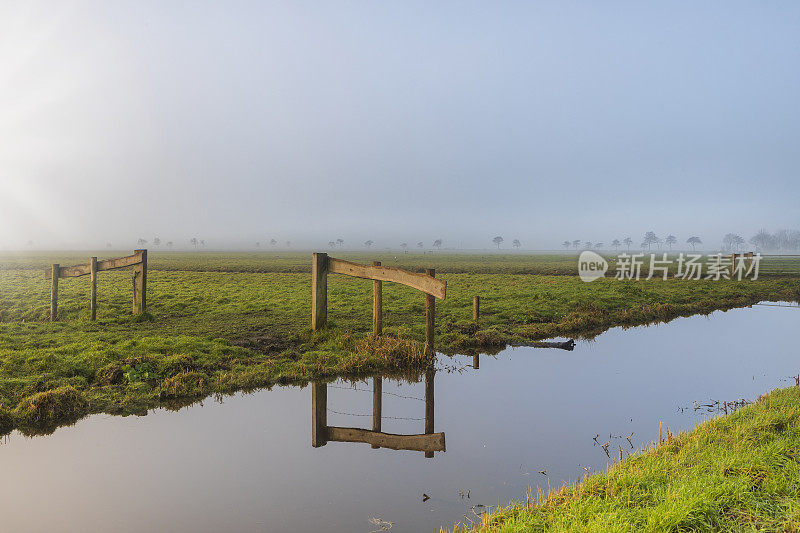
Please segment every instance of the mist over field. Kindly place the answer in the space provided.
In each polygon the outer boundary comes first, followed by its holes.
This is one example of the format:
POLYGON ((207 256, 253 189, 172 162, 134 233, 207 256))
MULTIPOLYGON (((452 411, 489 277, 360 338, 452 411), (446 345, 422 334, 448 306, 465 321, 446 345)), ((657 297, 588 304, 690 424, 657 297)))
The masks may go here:
POLYGON ((525 249, 559 249, 564 238, 606 243, 631 235, 637 246, 646 230, 684 240, 697 234, 712 248, 730 231, 749 239, 762 227, 771 232, 800 227, 798 164, 800 69, 800 7, 797 3, 690 2, 649 5, 634 3, 543 3, 401 2, 305 3, 5 2, 0 13, 0 249, 131 248, 142 238, 193 250, 190 238, 202 239, 208 248, 323 248, 340 237, 348 248, 389 247, 443 239, 443 248, 492 248, 491 238, 519 239, 525 249))

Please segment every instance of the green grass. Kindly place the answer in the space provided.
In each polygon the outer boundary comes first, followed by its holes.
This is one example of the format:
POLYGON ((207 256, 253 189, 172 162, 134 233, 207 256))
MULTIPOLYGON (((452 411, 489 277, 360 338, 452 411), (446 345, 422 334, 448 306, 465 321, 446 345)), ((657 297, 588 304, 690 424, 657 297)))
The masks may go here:
MULTIPOLYGON (((421 253, 415 252, 405 253, 375 250, 362 252, 329 250, 330 254, 338 258, 367 264, 377 259, 387 266, 396 266, 417 271, 434 266, 438 273, 577 275, 577 250, 561 253, 512 253, 500 251, 488 251, 472 253, 462 253, 449 251, 421 253)), ((311 273, 310 252, 238 252, 232 253, 210 252, 169 252, 150 249, 148 260, 150 269, 170 271, 311 273)), ((0 252, 0 270, 44 270, 54 263, 64 266, 88 262, 89 255, 102 258, 130 255, 132 250, 111 251, 100 250, 80 252, 0 252)), ((763 257, 760 271, 764 275, 773 272, 784 272, 800 274, 800 255, 793 257, 763 257)), ((603 252, 603 256, 612 264, 608 275, 614 274, 614 263, 617 253, 603 252)), ((645 266, 649 265, 649 251, 642 260, 645 266)), ((652 250, 659 257, 664 251, 652 250)), ((670 253, 669 258, 675 259, 678 254, 670 253)))
MULTIPOLYGON (((362 252, 331 250, 330 255, 355 262, 368 263, 377 260, 388 266, 399 266, 413 270, 421 271, 434 265, 438 273, 496 273, 519 274, 577 274, 577 253, 553 254, 519 254, 490 252, 470 254, 445 252, 427 253, 409 253, 378 251, 362 252)), ((311 273, 311 254, 307 252, 251 252, 224 253, 216 252, 162 252, 150 250, 148 259, 150 268, 156 270, 174 270, 189 271, 311 273)), ((87 262, 89 256, 110 257, 130 255, 132 250, 115 251, 96 251, 55 253, 51 252, 34 252, 26 253, 0 252, 0 270, 39 269, 44 270, 55 262, 63 266, 87 262)))
MULTIPOLYGON (((91 412, 137 413, 157 405, 180 405, 212 394, 284 383, 383 372, 418 372, 431 362, 419 350, 424 336, 424 296, 416 290, 384 282, 384 340, 371 339, 371 282, 332 274, 329 279, 329 329, 315 334, 310 331, 310 274, 272 271, 281 268, 264 256, 232 255, 227 262, 217 255, 203 259, 203 254, 153 254, 148 280, 148 315, 133 318, 130 271, 101 272, 98 284, 98 321, 88 321, 89 277, 60 279, 59 294, 59 322, 49 323, 49 283, 41 269, 0 269, 0 434, 16 426, 29 432, 46 431, 91 412), (213 271, 157 268, 174 260, 191 267, 191 260, 217 262, 213 271), (237 265, 265 272, 233 272, 237 265)), ((448 299, 437 302, 436 348, 446 353, 498 350, 508 343, 524 343, 555 336, 592 336, 614 325, 634 325, 751 304, 761 300, 800 300, 800 285, 796 277, 737 282, 658 280, 626 283, 607 278, 587 284, 575 277, 501 273, 508 265, 487 263, 484 258, 439 255, 409 256, 409 264, 398 261, 402 267, 433 266, 448 283, 448 299), (478 324, 472 323, 472 296, 480 294, 482 315, 478 324), (441 274, 440 260, 455 272, 441 274), (482 273, 457 272, 472 269, 490 270, 482 273)), ((29 266, 39 261, 73 264, 77 258, 52 255, 18 260, 29 266)), ((513 261, 557 263, 559 257, 519 256, 513 261)))
POLYGON ((800 531, 800 386, 774 391, 753 404, 732 414, 700 425, 691 432, 681 434, 612 466, 607 471, 589 476, 579 483, 567 485, 549 494, 541 494, 525 503, 516 503, 485 516, 480 532, 577 531, 631 532, 638 531, 800 531))

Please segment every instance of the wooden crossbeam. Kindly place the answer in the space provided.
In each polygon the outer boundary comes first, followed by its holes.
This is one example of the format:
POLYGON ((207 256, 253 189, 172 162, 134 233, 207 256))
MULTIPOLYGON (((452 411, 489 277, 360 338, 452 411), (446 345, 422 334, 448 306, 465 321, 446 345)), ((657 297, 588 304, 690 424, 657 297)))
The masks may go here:
MULTIPOLYGON (((105 271, 119 269, 137 265, 142 263, 144 257, 140 252, 130 256, 97 261, 97 271, 105 271)), ((78 277, 91 274, 91 263, 65 267, 60 265, 58 275, 61 278, 74 277, 78 277)), ((49 268, 45 273, 45 277, 49 279, 53 273, 49 268)))
POLYGON ((358 428, 327 426, 327 440, 339 442, 360 442, 370 444, 377 447, 398 450, 406 450, 428 452, 445 451, 445 436, 443 432, 427 434, 403 435, 386 433, 358 428))
POLYGON ((374 265, 363 265, 339 259, 327 257, 328 272, 342 274, 367 279, 399 283, 416 289, 443 300, 446 296, 446 281, 433 277, 428 274, 416 273, 393 267, 374 265))

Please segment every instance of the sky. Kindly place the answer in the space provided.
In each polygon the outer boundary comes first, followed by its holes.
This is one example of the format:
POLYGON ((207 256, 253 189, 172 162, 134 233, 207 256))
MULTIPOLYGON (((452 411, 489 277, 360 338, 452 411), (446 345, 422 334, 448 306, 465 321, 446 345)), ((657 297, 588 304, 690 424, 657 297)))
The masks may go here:
POLYGON ((322 1, 312 2, 0 1, 0 249, 91 247, 135 248, 137 238, 169 240, 186 247, 191 236, 204 239, 211 248, 247 247, 273 238, 298 248, 319 248, 340 237, 353 249, 369 238, 380 248, 443 238, 445 247, 484 248, 496 234, 530 249, 557 248, 563 240, 605 241, 632 236, 636 243, 646 231, 718 242, 727 231, 749 237, 759 229, 800 228, 800 2, 735 2, 498 2, 322 1))

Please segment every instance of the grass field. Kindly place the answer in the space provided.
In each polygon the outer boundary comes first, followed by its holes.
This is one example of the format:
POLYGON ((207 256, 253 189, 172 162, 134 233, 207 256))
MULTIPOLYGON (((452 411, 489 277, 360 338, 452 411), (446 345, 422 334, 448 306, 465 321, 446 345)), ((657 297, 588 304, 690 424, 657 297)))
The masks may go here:
MULTIPOLYGON (((490 251, 470 253, 459 253, 451 251, 416 253, 391 252, 378 250, 366 252, 343 251, 335 249, 328 252, 333 256, 354 262, 367 263, 377 260, 388 266, 396 266, 418 271, 433 267, 440 273, 509 274, 577 275, 577 251, 558 253, 509 253, 490 251)), ((310 252, 239 252, 233 253, 211 252, 162 252, 149 250, 149 269, 171 271, 289 273, 311 273, 310 252)), ((0 270, 19 270, 44 269, 55 263, 66 265, 86 263, 89 256, 108 257, 130 255, 132 250, 113 251, 100 250, 81 252, 38 252, 22 253, 0 252, 0 270)), ((800 275, 800 255, 794 256, 766 256, 762 257, 761 272, 765 275, 775 273, 800 275)), ((612 264, 608 275, 613 275, 616 253, 606 251, 601 254, 612 264)), ((644 252, 643 264, 649 265, 649 252, 644 252)), ((677 253, 669 252, 668 257, 673 260, 677 257, 677 253)), ((665 251, 653 250, 659 259, 665 251)), ((628 251, 629 255, 642 251, 628 251)))
POLYGON ((661 444, 614 465, 604 472, 591 475, 578 484, 569 484, 548 494, 539 494, 526 503, 517 503, 485 516, 480 532, 578 531, 628 532, 641 531, 800 531, 800 386, 774 391, 755 403, 727 416, 702 424, 692 431, 678 435, 661 444))
MULTIPOLYGON (((30 432, 45 431, 90 412, 133 413, 158 405, 181 405, 210 394, 320 378, 384 372, 417 373, 429 363, 419 344, 424 338, 424 295, 406 287, 384 282, 384 338, 371 339, 371 282, 332 274, 329 280, 329 329, 314 335, 310 330, 310 275, 290 270, 310 265, 310 254, 272 257, 268 254, 151 254, 148 281, 148 316, 132 317, 131 272, 101 272, 98 285, 99 320, 88 321, 89 277, 61 279, 59 290, 59 322, 49 323, 49 284, 43 266, 56 261, 65 266, 83 261, 78 254, 0 257, 0 432, 19 427, 30 432)), ((494 263, 491 256, 410 254, 387 258, 374 254, 386 264, 414 269, 432 265, 448 284, 447 300, 437 301, 436 350, 447 353, 497 350, 506 345, 557 336, 592 336, 614 325, 634 325, 751 304, 761 300, 799 300, 800 284, 794 277, 764 279, 753 282, 660 280, 624 282, 606 278, 587 284, 573 276, 512 274, 530 264, 532 273, 567 264, 566 256, 504 256, 494 263), (474 294, 482 297, 482 315, 478 325, 472 322, 471 307, 474 294)), ((366 263, 365 255, 348 256, 366 263)))

